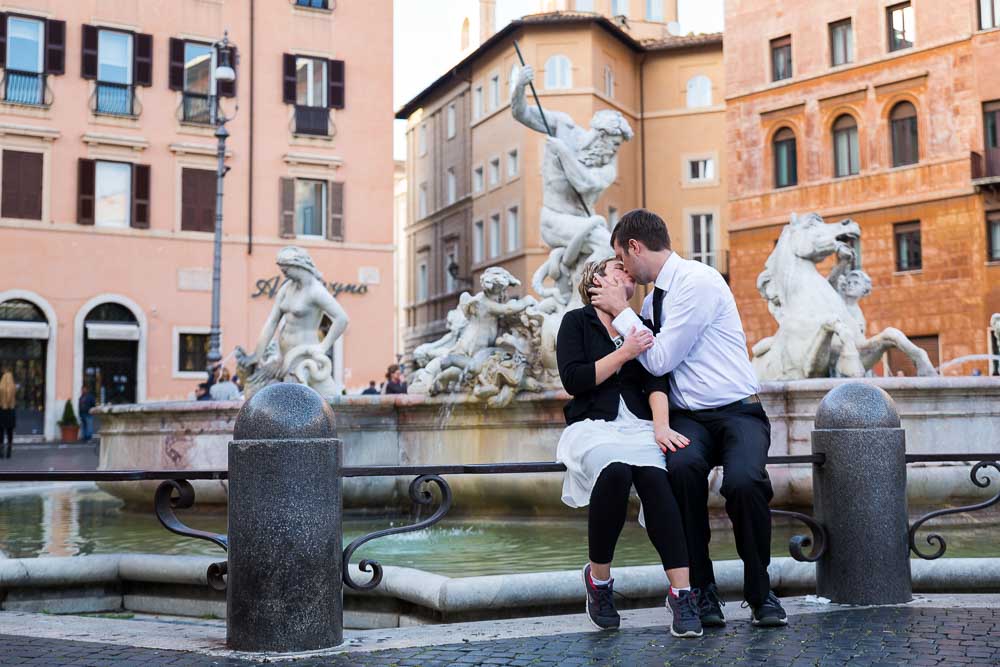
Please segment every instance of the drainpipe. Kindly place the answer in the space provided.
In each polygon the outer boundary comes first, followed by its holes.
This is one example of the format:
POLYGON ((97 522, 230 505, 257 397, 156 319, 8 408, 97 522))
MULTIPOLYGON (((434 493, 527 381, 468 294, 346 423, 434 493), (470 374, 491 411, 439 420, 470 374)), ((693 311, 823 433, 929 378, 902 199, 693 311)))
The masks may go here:
POLYGON ((642 208, 646 208, 646 176, 645 137, 644 92, 644 65, 648 54, 644 52, 640 58, 639 67, 639 88, 640 98, 639 102, 640 124, 640 155, 641 163, 640 167, 641 173, 641 204, 642 208))
POLYGON ((253 248, 253 203, 254 169, 254 80, 255 71, 254 62, 255 14, 255 0, 250 0, 249 83, 249 143, 248 152, 249 156, 248 175, 248 235, 247 254, 252 256, 253 248))

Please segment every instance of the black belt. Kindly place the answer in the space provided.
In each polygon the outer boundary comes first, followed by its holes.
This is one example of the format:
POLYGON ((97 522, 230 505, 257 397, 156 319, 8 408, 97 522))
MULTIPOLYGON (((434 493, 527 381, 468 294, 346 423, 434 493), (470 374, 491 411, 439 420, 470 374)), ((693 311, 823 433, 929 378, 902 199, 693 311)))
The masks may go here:
POLYGON ((754 394, 725 405, 710 408, 698 409, 687 409, 688 412, 698 413, 705 412, 723 410, 733 407, 743 405, 748 405, 761 404, 761 400, 758 394, 754 394))

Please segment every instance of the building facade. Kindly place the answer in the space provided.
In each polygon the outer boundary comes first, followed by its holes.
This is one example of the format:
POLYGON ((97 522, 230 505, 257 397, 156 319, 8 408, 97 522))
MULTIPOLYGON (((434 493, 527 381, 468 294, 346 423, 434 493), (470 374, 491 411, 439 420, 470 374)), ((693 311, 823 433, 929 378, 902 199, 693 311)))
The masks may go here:
POLYGON ((3 69, 0 114, 0 367, 13 370, 18 384, 18 434, 53 436, 64 402, 89 384, 104 403, 186 398, 203 379, 211 303, 216 143, 210 120, 216 42, 226 31, 237 53, 236 82, 217 91, 228 122, 221 279, 223 356, 239 344, 251 349, 272 305, 280 274, 273 260, 280 247, 292 243, 305 247, 352 319, 333 356, 338 380, 349 388, 364 386, 394 360, 394 335, 385 318, 393 303, 393 166, 391 142, 392 1, 369 2, 194 0, 130 2, 19 0, 0 13, 0 58, 3 69))
POLYGON ((512 45, 516 40, 525 60, 535 68, 535 86, 543 108, 567 112, 583 127, 599 109, 613 109, 622 113, 636 134, 618 153, 618 179, 597 202, 596 210, 612 227, 622 213, 642 205, 657 211, 668 221, 675 249, 727 271, 725 205, 723 72, 721 35, 664 38, 666 24, 659 20, 656 40, 633 37, 627 24, 596 12, 559 11, 522 17, 501 29, 396 113, 408 121, 407 143, 411 222, 407 232, 412 272, 406 339, 406 351, 445 333, 445 317, 463 291, 478 291, 481 272, 490 266, 503 266, 521 281, 520 294, 531 293, 531 276, 550 253, 540 237, 539 216, 542 199, 541 164, 546 137, 519 124, 510 114, 510 95, 521 65, 512 45))
MULTIPOLYGON (((767 0, 739 0, 726 3, 726 26, 740 26, 726 35, 725 56, 728 181, 732 283, 751 345, 777 328, 756 288, 756 279, 791 213, 817 212, 829 222, 852 217, 863 230, 857 260, 873 281, 874 290, 862 303, 870 335, 892 325, 926 350, 936 365, 962 356, 990 353, 989 317, 1000 308, 1000 202, 996 191, 1000 168, 997 128, 1000 124, 1000 74, 994 64, 1000 51, 1000 6, 995 2, 970 0, 942 3, 929 0, 818 0, 806 11, 777 12, 767 0)), ((879 372, 914 374, 913 365, 892 352, 879 372)), ((998 372, 983 360, 951 367, 950 373, 998 372)))

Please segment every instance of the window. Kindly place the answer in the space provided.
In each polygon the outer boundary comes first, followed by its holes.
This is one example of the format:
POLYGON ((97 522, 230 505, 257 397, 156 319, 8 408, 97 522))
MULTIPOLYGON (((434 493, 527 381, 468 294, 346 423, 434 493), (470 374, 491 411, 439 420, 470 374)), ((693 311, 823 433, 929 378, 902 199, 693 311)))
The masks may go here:
POLYGON ((831 23, 829 27, 830 39, 831 61, 832 66, 837 66, 853 62, 853 54, 854 50, 853 39, 853 31, 851 18, 836 22, 831 23))
POLYGON ((181 176, 181 229, 185 231, 214 232, 215 205, 217 181, 216 172, 211 170, 188 168, 183 168, 181 176))
POLYGON ((516 63, 511 66, 508 83, 509 87, 508 95, 512 96, 515 88, 520 71, 520 66, 516 63))
POLYGON ((517 206, 513 206, 508 209, 507 214, 507 252, 514 252, 519 246, 519 210, 517 206))
POLYGON ((590 12, 594 11, 594 0, 576 0, 575 7, 577 11, 588 11, 590 12))
POLYGON ((988 261, 995 262, 1000 261, 1000 211, 993 211, 988 213, 986 222, 987 228, 988 261))
POLYGON ((661 22, 664 20, 663 5, 663 0, 646 0, 646 20, 651 21, 661 22))
POLYGON ((133 115, 132 78, 133 74, 132 37, 130 33, 107 30, 98 30, 97 103, 96 112, 117 115, 133 115))
POLYGON ((473 191, 477 193, 484 191, 484 171, 482 166, 476 166, 473 171, 473 191))
POLYGON ((517 176, 519 172, 519 157, 517 149, 512 149, 507 152, 507 176, 510 178, 517 176))
POLYGON ((328 0, 295 0, 296 5, 315 9, 329 9, 328 0))
POLYGON ((570 59, 563 55, 554 55, 547 59, 545 65, 545 89, 567 89, 572 87, 572 68, 570 59))
POLYGON ((296 57, 295 63, 296 73, 296 105, 311 107, 326 107, 328 87, 327 82, 327 61, 323 59, 304 57, 296 57))
POLYGON ((176 371, 182 373, 199 373, 203 374, 208 366, 207 358, 210 340, 210 334, 204 333, 178 332, 177 347, 178 354, 176 371))
POLYGON ((43 74, 44 52, 45 45, 43 29, 45 25, 44 21, 13 16, 7 18, 7 39, 4 100, 19 104, 39 105, 43 104, 45 79, 43 74))
POLYGON ((444 267, 444 275, 445 289, 446 293, 453 293, 458 287, 458 283, 456 279, 452 274, 451 266, 457 266, 457 249, 453 246, 448 248, 445 260, 444 267))
MULTIPOLYGON (((897 348, 893 347, 888 350, 888 363, 891 373, 910 377, 917 376, 916 367, 907 355, 897 348)), ((908 335, 909 341, 926 352, 932 365, 936 368, 940 365, 940 352, 938 335, 908 335)))
POLYGON ((150 204, 150 167, 146 165, 106 161, 98 161, 81 158, 78 162, 78 195, 77 224, 117 227, 149 228, 150 204))
POLYGON ((131 165, 125 163, 97 161, 96 165, 95 198, 95 224, 99 226, 114 227, 130 227, 131 178, 131 165))
POLYGON ((702 75, 697 75, 688 80, 686 87, 686 104, 688 108, 695 108, 708 106, 712 106, 712 84, 709 77, 702 75))
POLYGON ((418 129, 418 155, 422 156, 427 153, 427 128, 426 124, 421 124, 418 129))
POLYGON ((713 238, 713 215, 709 213, 695 214, 690 216, 691 227, 692 249, 691 259, 699 261, 714 267, 715 263, 715 258, 713 238))
POLYGON ((894 234, 896 250, 896 271, 910 271, 922 269, 920 221, 894 224, 894 234))
POLYGON ((859 174, 859 153, 857 124, 854 118, 848 114, 843 114, 835 122, 833 128, 834 158, 835 176, 840 177, 859 174))
POLYGON ((479 263, 484 260, 485 250, 484 228, 484 224, 482 220, 474 221, 473 230, 473 263, 479 263))
POLYGON ((890 131, 892 147, 893 163, 894 167, 912 164, 916 164, 919 160, 918 141, 918 131, 916 110, 910 102, 901 102, 892 109, 890 116, 890 131))
POLYGON ((473 100, 473 114, 476 119, 480 118, 483 114, 483 91, 482 86, 478 86, 474 89, 473 100))
POLYGON ((914 12, 910 2, 905 2, 886 8, 887 15, 889 52, 912 47, 915 40, 915 25, 914 12))
POLYGON ((796 139, 793 131, 789 128, 785 127, 776 132, 773 139, 774 165, 774 173, 775 189, 797 185, 797 164, 796 139))
POLYGON ((614 16, 628 16, 628 8, 629 0, 612 0, 612 5, 611 14, 614 16))
POLYGON ((428 212, 428 192, 427 183, 421 183, 418 192, 418 218, 423 218, 427 216, 428 212))
POLYGON ((426 301, 429 296, 428 271, 428 265, 426 260, 421 260, 417 268, 416 300, 419 302, 426 301))
POLYGON ((456 105, 453 103, 446 108, 446 122, 447 138, 450 139, 455 137, 456 133, 456 105))
POLYGON ((295 122, 295 134, 326 136, 330 133, 328 108, 345 109, 345 63, 341 60, 332 60, 288 54, 283 54, 283 102, 294 106, 295 122))
POLYGON ((613 69, 609 66, 605 66, 604 71, 604 92, 607 97, 612 98, 614 97, 614 92, 615 82, 613 69))
POLYGON ((500 105, 500 78, 499 74, 494 74, 490 80, 490 99, 491 109, 496 110, 500 105))
POLYGON ((984 30, 997 27, 1000 27, 1000 0, 979 0, 980 16, 980 28, 984 30))
POLYGON ((2 192, 0 192, 0 217, 9 218, 42 220, 43 157, 41 153, 10 150, 2 151, 2 192))
POLYGON ((500 158, 497 157, 490 160, 489 167, 489 183, 491 187, 498 185, 500 182, 500 158))
POLYGON ((183 98, 183 119, 188 122, 210 123, 211 118, 210 99, 213 71, 214 51, 210 45, 186 41, 181 43, 183 48, 183 78, 182 82, 183 98))
POLYGON ((618 209, 613 206, 609 206, 607 219, 608 227, 612 231, 617 224, 619 218, 618 209))
POLYGON ((448 168, 446 176, 447 198, 447 204, 449 205, 454 203, 457 199, 457 179, 455 169, 453 168, 448 168))
POLYGON ((791 39, 790 35, 771 41, 772 69, 772 80, 777 81, 787 79, 792 77, 792 62, 791 39))
POLYGON ((715 177, 714 160, 711 158, 703 158, 688 161, 688 177, 690 181, 712 181, 715 177))
POLYGON ((489 256, 491 259, 499 256, 501 251, 501 241, 500 218, 500 214, 494 214, 490 216, 489 233, 489 256))
POLYGON ((326 216, 326 182, 306 179, 295 179, 295 232, 296 236, 324 237, 324 223, 326 216))

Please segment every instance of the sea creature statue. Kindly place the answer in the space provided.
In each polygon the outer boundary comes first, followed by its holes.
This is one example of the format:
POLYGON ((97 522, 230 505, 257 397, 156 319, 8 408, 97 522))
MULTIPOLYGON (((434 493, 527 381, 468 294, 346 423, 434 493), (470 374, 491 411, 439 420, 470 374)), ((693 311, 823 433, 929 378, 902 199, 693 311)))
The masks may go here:
POLYGON ((1000 350, 1000 313, 994 313, 991 317, 990 324, 992 331, 996 344, 998 350, 1000 350))
POLYGON ((261 332, 254 352, 249 354, 241 347, 236 347, 237 371, 244 383, 244 395, 248 399, 263 387, 276 382, 294 382, 308 385, 326 399, 339 395, 340 391, 332 376, 333 364, 329 353, 337 339, 342 335, 348 324, 348 315, 327 288, 326 283, 306 250, 295 246, 287 246, 278 252, 276 262, 286 278, 276 293, 272 310, 261 332), (320 326, 325 315, 331 322, 327 332, 321 341, 319 337, 320 326))
POLYGON ((825 377, 864 377, 890 348, 898 348, 912 359, 920 376, 932 376, 937 374, 926 352, 915 345, 898 329, 888 328, 870 338, 866 337, 866 321, 857 302, 871 291, 871 279, 862 271, 850 269, 855 255, 849 243, 860 237, 860 227, 850 219, 826 224, 818 214, 810 213, 802 216, 792 215, 757 281, 757 287, 779 327, 775 335, 763 339, 753 346, 753 364, 759 378, 765 381, 825 377), (839 262, 826 278, 818 271, 817 264, 835 253, 839 262))

